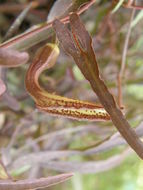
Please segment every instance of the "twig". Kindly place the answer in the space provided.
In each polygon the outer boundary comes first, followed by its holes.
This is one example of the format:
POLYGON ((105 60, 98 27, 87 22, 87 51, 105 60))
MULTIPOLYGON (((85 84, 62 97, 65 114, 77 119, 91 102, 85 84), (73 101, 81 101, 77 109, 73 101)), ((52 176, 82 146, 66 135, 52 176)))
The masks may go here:
POLYGON ((16 138, 18 135, 20 131, 24 125, 27 125, 27 121, 26 120, 28 116, 28 118, 33 116, 35 114, 36 110, 34 110, 34 111, 27 115, 23 118, 20 120, 19 124, 16 128, 11 138, 9 143, 6 148, 8 151, 9 151, 14 144, 16 140, 16 138))
POLYGON ((123 104, 122 99, 122 81, 125 69, 126 60, 127 56, 128 47, 131 31, 131 24, 133 20, 135 13, 135 9, 134 9, 131 14, 131 16, 128 29, 126 36, 126 37, 123 50, 122 57, 121 66, 120 71, 118 77, 118 103, 121 108, 123 104))
POLYGON ((28 12, 31 8, 33 4, 34 3, 30 3, 20 14, 13 23, 6 34, 4 38, 4 41, 8 39, 14 34, 17 29, 18 27, 19 29, 19 27, 23 21, 28 12))
POLYGON ((20 190, 37 189, 45 188, 49 186, 50 186, 63 182, 67 180, 73 176, 73 173, 65 173, 67 174, 62 174, 54 176, 50 176, 46 178, 34 179, 28 179, 16 181, 4 180, 0 180, 0 190, 20 190))
POLYGON ((132 152, 131 149, 127 149, 121 153, 111 157, 105 160, 95 161, 80 162, 76 161, 65 161, 53 160, 46 162, 41 162, 41 167, 55 170, 56 171, 68 171, 79 172, 83 174, 90 173, 98 173, 110 170, 113 168, 114 168, 121 164, 131 153, 132 152))

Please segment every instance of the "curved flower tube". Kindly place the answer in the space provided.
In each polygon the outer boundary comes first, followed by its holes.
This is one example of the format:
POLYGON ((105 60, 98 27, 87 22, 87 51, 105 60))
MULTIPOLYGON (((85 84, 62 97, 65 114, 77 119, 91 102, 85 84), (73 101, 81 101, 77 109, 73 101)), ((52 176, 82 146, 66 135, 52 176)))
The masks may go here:
POLYGON ((76 100, 49 93, 41 87, 38 81, 40 74, 46 69, 50 68, 54 65, 59 54, 59 49, 57 45, 48 43, 43 47, 39 50, 37 52, 32 63, 29 68, 26 75, 25 84, 26 88, 29 93, 33 98, 36 103, 37 108, 42 111, 44 111, 50 114, 68 117, 73 119, 84 120, 90 120, 94 121, 101 120, 109 120, 110 118, 109 114, 108 114, 102 106, 92 103, 84 101, 76 100))

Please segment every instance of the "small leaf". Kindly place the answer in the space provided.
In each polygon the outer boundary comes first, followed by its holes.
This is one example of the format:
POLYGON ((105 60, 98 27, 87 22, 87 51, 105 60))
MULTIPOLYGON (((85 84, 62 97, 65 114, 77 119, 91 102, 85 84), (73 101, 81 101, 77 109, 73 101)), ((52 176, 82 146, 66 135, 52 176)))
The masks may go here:
MULTIPOLYGON (((87 67, 88 67, 88 64, 90 64, 92 68, 92 69, 97 77, 99 76, 99 73, 97 64, 94 51, 93 52, 92 43, 92 39, 85 27, 83 23, 81 21, 79 17, 76 13, 72 13, 74 14, 71 14, 70 19, 71 27, 74 39, 81 52, 81 57, 85 57, 83 58, 88 60, 85 60, 85 62, 89 62, 84 66, 87 67)), ((85 73, 86 69, 86 68, 84 70, 85 73)))
POLYGON ((29 57, 28 53, 24 52, 19 52, 15 50, 0 48, 0 66, 7 67, 15 67, 20 66, 28 61, 29 57))
POLYGON ((67 53, 72 55, 73 56, 77 54, 79 52, 75 45, 75 42, 74 44, 72 36, 70 32, 67 28, 63 23, 56 19, 53 23, 53 26, 56 31, 56 33, 59 39, 59 41, 63 41, 62 42, 63 47, 67 53))
POLYGON ((79 41, 83 49, 83 50, 87 52, 89 48, 90 50, 91 48, 91 43, 92 41, 90 36, 88 32, 87 31, 86 29, 85 31, 85 27, 79 18, 77 14, 73 13, 72 15, 71 13, 70 19, 71 27, 73 35, 76 36, 76 37, 79 41))

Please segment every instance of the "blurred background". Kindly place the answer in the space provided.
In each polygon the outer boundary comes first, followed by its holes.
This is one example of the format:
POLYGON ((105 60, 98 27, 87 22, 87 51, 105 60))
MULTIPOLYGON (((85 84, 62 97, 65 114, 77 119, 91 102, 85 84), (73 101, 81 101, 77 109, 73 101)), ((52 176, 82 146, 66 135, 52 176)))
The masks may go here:
MULTIPOLYGON (((37 49, 46 43, 53 41, 50 35, 47 39, 26 50, 30 56, 28 63, 15 68, 0 68, 0 75, 7 87, 6 91, 0 98, 0 145, 1 159, 6 167, 8 172, 14 179, 37 178, 50 176, 66 172, 73 172, 76 174, 70 180, 44 189, 59 190, 115 190, 143 190, 143 164, 136 154, 132 151, 119 134, 111 121, 103 122, 77 121, 66 118, 50 116, 46 113, 38 111, 32 99, 25 89, 24 80, 26 72, 30 64, 37 49)), ((122 101, 123 111, 128 121, 141 138, 143 134, 143 56, 142 52, 143 40, 143 13, 142 9, 143 5, 143 1, 96 0, 80 17, 91 35, 93 40, 93 46, 96 56, 102 77, 117 102, 120 102, 119 77, 122 81, 121 87, 123 96, 122 101), (125 64, 123 70, 120 68, 125 64)), ((40 0, 34 1, 22 0, 0 0, 0 39, 1 43, 15 36, 49 21, 57 17, 65 17, 69 11, 79 9, 82 3, 89 1, 55 0, 40 0), (10 27, 19 16, 22 11, 27 9, 27 11, 14 31, 8 33, 10 27)), ((96 95, 92 90, 88 82, 84 77, 72 59, 66 55, 60 45, 60 55, 54 67, 48 70, 44 71, 40 78, 41 85, 49 92, 71 98, 100 103, 96 95)), ((2 172, 0 172, 0 178, 3 179, 2 172)), ((54 36, 54 31, 50 34, 54 36)))

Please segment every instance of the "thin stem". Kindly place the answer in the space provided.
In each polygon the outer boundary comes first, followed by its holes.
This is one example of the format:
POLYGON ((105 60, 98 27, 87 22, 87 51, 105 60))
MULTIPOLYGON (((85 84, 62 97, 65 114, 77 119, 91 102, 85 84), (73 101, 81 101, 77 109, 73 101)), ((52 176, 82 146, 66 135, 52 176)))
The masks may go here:
POLYGON ((123 50, 122 56, 121 65, 120 71, 118 77, 118 95, 119 93, 118 99, 118 103, 121 108, 123 104, 122 99, 123 99, 122 96, 122 82, 125 69, 126 62, 127 56, 128 46, 131 33, 131 24, 133 20, 135 13, 135 9, 134 9, 131 14, 131 16, 128 29, 126 36, 124 45, 123 50))

